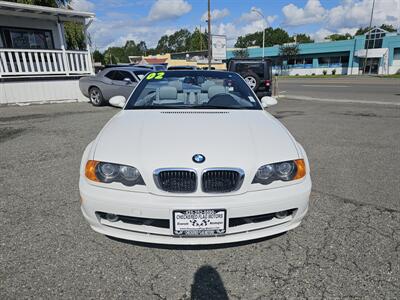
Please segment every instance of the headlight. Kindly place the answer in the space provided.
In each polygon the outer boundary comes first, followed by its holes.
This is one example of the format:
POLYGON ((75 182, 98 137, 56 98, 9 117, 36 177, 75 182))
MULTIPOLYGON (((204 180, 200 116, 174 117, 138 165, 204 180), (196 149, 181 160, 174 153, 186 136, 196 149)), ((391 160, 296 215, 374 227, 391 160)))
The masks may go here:
POLYGON ((116 164, 112 163, 89 160, 86 165, 85 172, 85 176, 90 180, 104 183, 119 182, 127 186, 141 185, 145 185, 140 173, 136 168, 129 166, 116 164))
POLYGON ((306 173, 306 169, 305 164, 303 159, 298 159, 300 160, 287 161, 261 166, 257 171, 252 183, 259 183, 265 185, 277 180, 288 181, 299 179, 304 177, 306 173))

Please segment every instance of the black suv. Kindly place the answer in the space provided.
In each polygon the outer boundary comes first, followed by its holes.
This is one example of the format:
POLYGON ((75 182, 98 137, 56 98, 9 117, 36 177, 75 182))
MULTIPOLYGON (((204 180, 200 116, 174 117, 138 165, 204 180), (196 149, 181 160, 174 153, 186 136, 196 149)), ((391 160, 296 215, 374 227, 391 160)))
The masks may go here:
POLYGON ((229 59, 227 62, 227 70, 240 74, 257 95, 259 97, 272 95, 272 65, 271 60, 265 59, 229 59))

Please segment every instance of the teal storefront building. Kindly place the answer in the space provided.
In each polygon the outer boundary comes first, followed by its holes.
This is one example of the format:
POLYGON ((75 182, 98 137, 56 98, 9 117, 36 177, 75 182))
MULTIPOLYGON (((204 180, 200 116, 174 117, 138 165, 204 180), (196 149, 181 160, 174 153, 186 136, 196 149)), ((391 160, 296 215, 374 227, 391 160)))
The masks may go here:
MULTIPOLYGON (((264 49, 264 53, 265 57, 271 59, 273 63, 273 72, 285 75, 316 75, 323 74, 324 70, 328 74, 332 74, 332 71, 338 74, 356 75, 363 74, 365 63, 365 73, 386 75, 400 73, 400 33, 390 33, 379 28, 374 28, 364 35, 355 36, 353 39, 348 40, 319 42, 315 43, 299 44, 299 55, 292 59, 283 61, 283 69, 279 60, 279 46, 268 47, 264 49)), ((250 58, 262 58, 262 48, 247 48, 250 58)), ((228 49, 227 54, 228 59, 234 57, 234 53, 235 49, 228 49)))

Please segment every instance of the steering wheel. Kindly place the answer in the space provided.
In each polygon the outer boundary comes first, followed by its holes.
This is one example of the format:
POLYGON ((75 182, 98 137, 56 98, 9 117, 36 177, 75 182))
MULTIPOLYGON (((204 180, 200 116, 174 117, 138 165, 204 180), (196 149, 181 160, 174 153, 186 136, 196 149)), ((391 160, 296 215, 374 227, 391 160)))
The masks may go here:
POLYGON ((224 93, 219 93, 221 94, 217 94, 210 98, 207 104, 209 105, 218 106, 227 106, 227 107, 231 106, 235 106, 239 104, 230 94, 224 93))

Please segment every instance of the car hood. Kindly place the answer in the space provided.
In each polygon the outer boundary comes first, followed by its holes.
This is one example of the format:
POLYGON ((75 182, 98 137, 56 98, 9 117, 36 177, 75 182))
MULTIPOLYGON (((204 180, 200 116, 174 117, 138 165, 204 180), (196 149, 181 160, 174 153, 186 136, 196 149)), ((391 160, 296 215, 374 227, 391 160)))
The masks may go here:
POLYGON ((276 162, 299 158, 294 139, 278 121, 266 112, 259 110, 227 110, 221 111, 203 110, 123 110, 114 117, 103 129, 97 139, 93 160, 105 161, 134 166, 139 169, 143 177, 151 178, 155 169, 162 168, 192 168, 200 171, 206 168, 224 167, 229 168, 242 168, 247 174, 254 173, 261 165, 276 162), (192 162, 193 154, 203 154, 206 159, 204 163, 199 164, 192 162))

